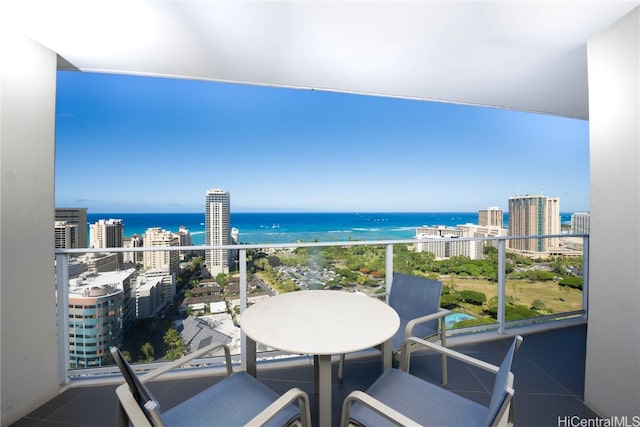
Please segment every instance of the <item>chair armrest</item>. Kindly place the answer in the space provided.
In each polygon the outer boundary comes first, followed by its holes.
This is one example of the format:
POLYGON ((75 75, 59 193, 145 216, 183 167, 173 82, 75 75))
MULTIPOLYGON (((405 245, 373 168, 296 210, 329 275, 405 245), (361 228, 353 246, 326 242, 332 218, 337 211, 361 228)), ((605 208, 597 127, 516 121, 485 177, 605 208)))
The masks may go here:
POLYGON ((298 399, 298 403, 301 415, 301 422, 303 427, 311 427, 311 421, 309 401, 307 393, 298 388, 292 388, 282 395, 275 401, 262 411, 245 425, 251 427, 265 425, 268 421, 279 413, 283 409, 298 399))
POLYGON ((117 425, 121 427, 127 427, 130 425, 144 427, 153 427, 145 415, 140 406, 133 396, 127 383, 124 383, 116 388, 116 393, 118 397, 118 414, 117 425))
MULTIPOLYGON (((450 310, 439 308, 438 312, 410 320, 407 324, 405 330, 405 337, 404 335, 405 342, 409 337, 413 336, 413 329, 416 325, 428 322, 436 319, 440 319, 445 317, 446 315, 450 313, 450 310)), ((440 332, 444 331, 444 327, 442 327, 440 332)))
POLYGON ((143 375, 139 378, 142 382, 146 382, 152 380, 165 373, 181 366, 192 360, 210 353, 222 348, 225 353, 225 362, 227 371, 227 375, 231 375, 233 372, 231 362, 230 350, 226 344, 215 343, 204 347, 189 354, 172 362, 170 362, 143 375))
POLYGON ((410 364, 410 353, 417 350, 420 347, 429 349, 461 361, 473 366, 486 370, 495 374, 499 371, 499 367, 445 347, 415 337, 411 337, 404 341, 403 345, 401 366, 401 370, 408 372, 410 364))
POLYGON ((383 417, 392 422, 400 426, 413 427, 419 427, 420 424, 407 417, 399 412, 362 391, 357 390, 350 393, 344 400, 342 414, 341 427, 346 427, 349 425, 351 405, 353 401, 358 401, 383 417))

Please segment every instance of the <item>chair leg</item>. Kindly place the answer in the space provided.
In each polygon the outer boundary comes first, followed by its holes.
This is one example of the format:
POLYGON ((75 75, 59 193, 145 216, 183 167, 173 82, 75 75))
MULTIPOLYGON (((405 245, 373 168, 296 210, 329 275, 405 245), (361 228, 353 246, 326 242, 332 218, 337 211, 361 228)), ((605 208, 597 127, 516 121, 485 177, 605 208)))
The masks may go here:
POLYGON ((447 356, 443 354, 442 355, 442 382, 445 387, 448 383, 448 373, 447 356))
POLYGON ((129 425, 129 420, 125 410, 123 406, 118 399, 117 410, 117 424, 115 424, 119 427, 128 427, 129 425))
MULTIPOLYGON (((447 356, 444 354, 442 354, 442 382, 445 387, 448 383, 448 375, 447 356)), ((446 323, 444 318, 439 319, 440 333, 440 339, 442 347, 447 347, 446 342, 446 323)))

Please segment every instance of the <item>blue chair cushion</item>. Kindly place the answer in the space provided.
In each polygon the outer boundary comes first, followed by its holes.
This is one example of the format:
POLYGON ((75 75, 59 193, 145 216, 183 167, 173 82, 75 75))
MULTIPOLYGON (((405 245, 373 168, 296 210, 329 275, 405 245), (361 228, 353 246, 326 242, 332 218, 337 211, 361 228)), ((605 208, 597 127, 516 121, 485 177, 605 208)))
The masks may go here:
MULTIPOLYGON (((427 426, 445 426, 449 427, 462 426, 482 426, 487 418, 487 408, 473 401, 407 373, 396 369, 389 369, 378 378, 366 392, 368 394, 422 425, 427 426)), ((351 420, 363 426, 381 427, 394 425, 364 405, 354 402, 351 412, 351 420)))
MULTIPOLYGON (((431 327, 435 324, 437 329, 437 321, 435 322, 428 322, 424 324, 420 324, 415 326, 413 330, 413 336, 420 338, 425 339, 429 338, 438 334, 438 330, 431 327)), ((400 316, 400 326, 398 330, 392 339, 392 348, 394 353, 401 350, 404 342, 404 336, 407 323, 413 319, 407 319, 400 316)))

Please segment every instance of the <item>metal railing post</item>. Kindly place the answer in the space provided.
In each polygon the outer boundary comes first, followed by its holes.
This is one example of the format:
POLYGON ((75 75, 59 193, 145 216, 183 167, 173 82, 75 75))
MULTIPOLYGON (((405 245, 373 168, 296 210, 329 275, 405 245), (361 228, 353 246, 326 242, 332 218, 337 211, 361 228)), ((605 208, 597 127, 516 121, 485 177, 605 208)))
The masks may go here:
POLYGON ((68 261, 69 255, 65 254, 56 254, 56 300, 57 308, 56 312, 58 337, 58 348, 59 380, 61 385, 69 382, 68 371, 70 365, 69 340, 69 329, 68 284, 69 278, 68 261))
POLYGON ((388 304, 389 292, 390 294, 393 278, 393 244, 386 244, 385 261, 385 277, 386 297, 386 301, 388 304))
POLYGON ((585 319, 588 318, 589 295, 589 236, 583 236, 583 269, 582 273, 583 279, 583 284, 582 288, 583 296, 583 300, 582 307, 585 312, 583 316, 585 319))
POLYGON ((506 239, 498 239, 498 304, 497 309, 498 331, 501 335, 505 333, 506 297, 506 239))
MULTIPOLYGON (((247 262, 246 249, 239 249, 239 267, 240 303, 240 315, 246 310, 248 301, 247 296, 247 262)), ((247 357, 248 353, 248 341, 246 335, 242 329, 240 329, 241 347, 241 369, 249 371, 252 369, 255 370, 255 366, 248 366, 248 361, 247 357)), ((256 365, 254 361, 252 365, 256 365)), ((255 349, 253 349, 254 353, 255 349)))

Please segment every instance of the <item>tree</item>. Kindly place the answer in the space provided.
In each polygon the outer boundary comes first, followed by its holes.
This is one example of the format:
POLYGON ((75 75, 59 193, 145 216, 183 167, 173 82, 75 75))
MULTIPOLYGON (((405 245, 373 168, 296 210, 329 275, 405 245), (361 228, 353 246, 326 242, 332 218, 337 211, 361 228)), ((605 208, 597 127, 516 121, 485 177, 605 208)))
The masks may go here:
POLYGON ((224 273, 218 273, 215 278, 217 283, 222 287, 224 288, 227 284, 228 280, 227 279, 227 275, 224 273))
POLYGON ((153 345, 149 342, 145 342, 141 347, 140 351, 141 351, 144 357, 144 361, 149 362, 153 361, 155 358, 155 351, 153 345))
POLYGON ((186 354, 186 347, 182 338, 182 337, 176 329, 172 327, 168 329, 163 338, 164 343, 169 347, 166 354, 166 358, 169 360, 174 360, 180 358, 186 354))

